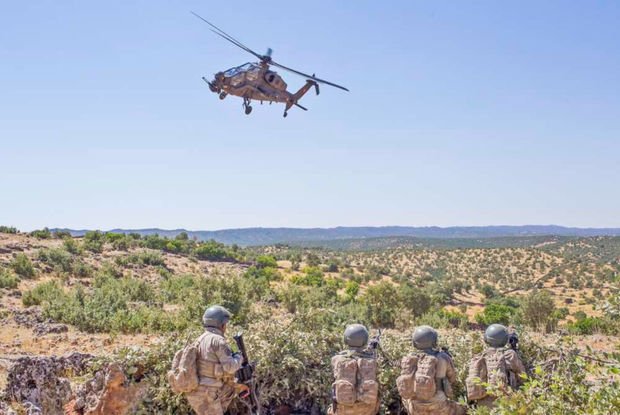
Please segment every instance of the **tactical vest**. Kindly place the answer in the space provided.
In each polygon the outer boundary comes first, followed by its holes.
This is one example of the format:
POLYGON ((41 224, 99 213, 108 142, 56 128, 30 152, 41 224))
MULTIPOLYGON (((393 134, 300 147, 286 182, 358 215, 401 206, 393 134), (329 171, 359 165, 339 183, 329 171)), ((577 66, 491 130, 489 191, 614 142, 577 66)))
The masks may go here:
POLYGON ((438 359, 434 354, 426 353, 421 353, 416 355, 412 354, 406 356, 402 359, 401 366, 401 374, 397 379, 397 388, 402 398, 406 400, 428 401, 434 398, 437 392, 437 369, 438 359))
POLYGON ((504 354, 505 349, 497 348, 489 348, 479 355, 474 357, 470 363, 468 375, 466 379, 466 384, 468 400, 472 401, 479 400, 487 396, 486 388, 484 384, 487 384, 502 388, 509 385, 509 371, 507 367, 504 354))
POLYGON ((366 413, 372 414, 377 412, 379 401, 379 385, 377 381, 377 362, 373 355, 349 351, 337 355, 332 358, 332 365, 334 372, 335 380, 332 386, 332 393, 335 406, 335 412, 342 415, 366 413))

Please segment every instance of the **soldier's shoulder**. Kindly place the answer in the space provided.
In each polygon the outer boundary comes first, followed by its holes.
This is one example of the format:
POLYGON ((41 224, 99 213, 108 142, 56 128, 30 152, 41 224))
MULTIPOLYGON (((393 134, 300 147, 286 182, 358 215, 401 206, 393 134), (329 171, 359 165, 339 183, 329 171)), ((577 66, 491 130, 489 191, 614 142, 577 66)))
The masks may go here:
POLYGON ((436 358, 450 361, 451 362, 453 361, 452 356, 448 353, 441 351, 439 351, 435 356, 436 358))

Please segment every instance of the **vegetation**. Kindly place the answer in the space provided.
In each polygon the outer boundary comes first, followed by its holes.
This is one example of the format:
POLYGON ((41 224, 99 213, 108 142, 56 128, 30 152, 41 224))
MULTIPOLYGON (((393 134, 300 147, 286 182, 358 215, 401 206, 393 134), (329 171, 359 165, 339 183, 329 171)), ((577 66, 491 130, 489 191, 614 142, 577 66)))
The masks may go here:
POLYGON ((30 259, 26 255, 22 253, 18 253, 13 259, 10 264, 11 268, 22 278, 26 278, 27 279, 35 277, 36 273, 33 265, 30 259))
POLYGON ((13 234, 17 234, 18 232, 17 228, 9 226, 0 225, 0 233, 13 234))
MULTIPOLYGON (((385 329, 380 357, 383 413, 403 414, 395 388, 398 360, 411 350, 411 332, 416 325, 429 324, 440 329, 440 345, 451 349, 458 372, 457 397, 465 399, 463 384, 469 358, 482 349, 482 328, 496 322, 518 327, 528 374, 523 390, 500 398, 496 413, 603 414, 620 411, 618 392, 618 351, 597 352, 571 341, 593 333, 620 334, 620 305, 619 301, 620 243, 592 238, 557 241, 543 247, 443 249, 401 247, 364 251, 339 251, 281 246, 246 248, 193 240, 183 233, 174 238, 93 232, 79 239, 61 235, 61 239, 36 241, 44 248, 0 257, 0 288, 16 288, 21 280, 40 275, 43 282, 23 281, 22 305, 40 307, 45 318, 68 324, 85 333, 104 333, 150 333, 160 338, 145 349, 130 348, 108 358, 121 359, 128 370, 138 367, 150 386, 140 413, 188 413, 185 400, 171 392, 164 377, 175 351, 201 331, 200 320, 205 307, 218 302, 235 314, 228 335, 243 329, 251 358, 257 360, 261 398, 265 406, 291 405, 293 412, 324 411, 330 400, 330 357, 343 348, 342 332, 347 323, 360 322, 375 330, 385 329)), ((486 413, 480 407, 471 413, 486 413)))

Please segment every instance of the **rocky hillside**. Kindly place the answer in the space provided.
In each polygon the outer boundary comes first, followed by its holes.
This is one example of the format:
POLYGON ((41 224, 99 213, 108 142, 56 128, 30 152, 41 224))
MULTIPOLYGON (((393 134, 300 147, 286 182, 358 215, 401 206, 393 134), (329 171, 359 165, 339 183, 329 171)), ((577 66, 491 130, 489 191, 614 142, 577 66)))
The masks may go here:
MULTIPOLYGON (((493 321, 518 326, 532 382, 519 401, 553 414, 536 393, 536 387, 548 384, 552 377, 541 375, 536 367, 554 362, 549 368, 562 379, 576 379, 575 365, 582 365, 583 382, 562 380, 564 387, 581 397, 574 413, 596 413, 589 384, 610 403, 619 397, 601 386, 597 379, 615 380, 614 368, 619 366, 620 303, 618 293, 620 266, 620 238, 598 237, 540 240, 533 245, 501 248, 392 246, 366 250, 268 246, 249 249, 212 242, 198 242, 182 232, 173 238, 148 235, 89 232, 81 237, 41 230, 26 235, 4 227, 0 233, 0 386, 0 413, 37 413, 38 408, 45 414, 166 413, 189 414, 185 401, 170 392, 164 376, 175 350, 199 333, 201 313, 208 304, 222 303, 235 314, 233 331, 244 330, 251 356, 260 362, 258 371, 261 401, 267 410, 282 413, 322 413, 329 401, 329 356, 341 347, 341 331, 345 324, 359 321, 375 329, 386 329, 383 342, 387 357, 383 365, 383 412, 403 413, 393 383, 398 370, 394 362, 410 349, 408 335, 416 324, 430 324, 441 329, 442 343, 452 349, 462 382, 466 373, 467 359, 481 347, 480 330, 493 321)), ((232 413, 242 413, 243 406, 235 406, 232 413)))

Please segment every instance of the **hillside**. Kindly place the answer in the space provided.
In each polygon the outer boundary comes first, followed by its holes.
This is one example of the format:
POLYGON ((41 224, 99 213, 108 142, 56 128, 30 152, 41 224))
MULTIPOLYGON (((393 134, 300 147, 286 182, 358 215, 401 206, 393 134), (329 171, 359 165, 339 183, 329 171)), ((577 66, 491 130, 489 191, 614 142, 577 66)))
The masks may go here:
MULTIPOLYGON (((408 227, 402 226, 368 227, 305 228, 260 228, 228 229, 212 231, 191 231, 183 229, 167 230, 154 228, 150 229, 113 229, 109 232, 129 234, 134 233, 144 236, 157 234, 165 237, 172 238, 181 233, 187 233, 190 237, 199 240, 214 240, 218 242, 243 246, 269 245, 279 243, 299 243, 316 246, 320 242, 326 241, 330 243, 335 240, 350 239, 397 237, 432 239, 467 239, 551 236, 581 237, 594 236, 620 236, 620 228, 574 228, 551 225, 547 226, 531 225, 519 226, 440 227, 408 227)), ((58 231, 68 231, 74 236, 83 236, 88 230, 52 229, 58 231)))
MULTIPOLYGON (((442 344, 451 347, 462 383, 466 372, 467 360, 480 346, 481 329, 493 321, 517 326, 522 337, 522 348, 532 375, 540 382, 533 367, 555 356, 573 356, 568 349, 598 361, 617 362, 620 357, 620 315, 618 293, 620 278, 620 237, 525 237, 485 238, 470 244, 469 238, 432 241, 398 237, 340 241, 345 244, 319 248, 279 245, 242 248, 211 242, 198 242, 183 233, 174 238, 91 232, 77 238, 64 233, 38 231, 31 234, 0 232, 0 389, 16 390, 11 375, 20 362, 45 362, 69 352, 96 356, 98 362, 71 378, 69 383, 80 384, 85 378, 120 365, 128 379, 125 384, 143 391, 133 397, 141 413, 188 413, 184 401, 171 394, 164 376, 175 349, 198 333, 201 313, 208 304, 221 303, 235 313, 233 331, 243 329, 252 358, 258 359, 262 403, 273 410, 280 407, 299 413, 323 412, 329 399, 329 356, 341 347, 341 331, 346 323, 360 321, 374 329, 385 328, 384 349, 395 360, 410 349, 410 332, 418 324, 429 324, 440 329, 442 344)), ((403 413, 392 388, 397 371, 385 363, 383 413, 403 413)), ((590 379, 613 379, 603 366, 583 372, 590 379)), ((60 408, 70 399, 48 391, 60 408)), ((567 367, 560 365, 555 368, 565 379, 567 367)), ((19 388, 33 387, 25 377, 19 388)), ((49 380, 68 375, 53 372, 49 380)), ((19 409, 21 399, 10 404, 19 409)))

